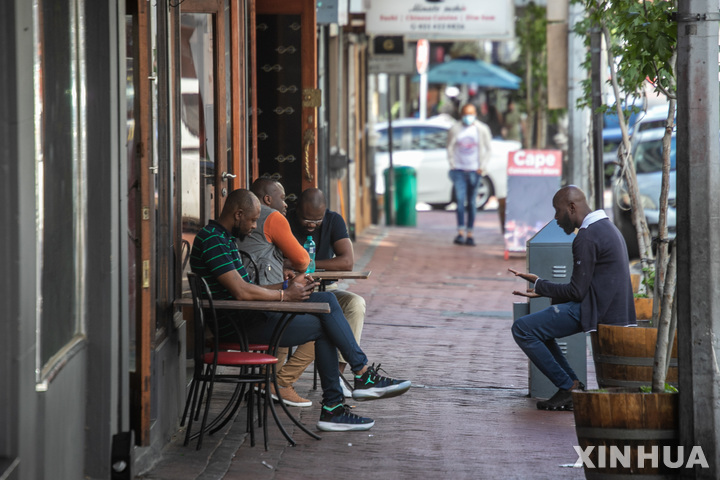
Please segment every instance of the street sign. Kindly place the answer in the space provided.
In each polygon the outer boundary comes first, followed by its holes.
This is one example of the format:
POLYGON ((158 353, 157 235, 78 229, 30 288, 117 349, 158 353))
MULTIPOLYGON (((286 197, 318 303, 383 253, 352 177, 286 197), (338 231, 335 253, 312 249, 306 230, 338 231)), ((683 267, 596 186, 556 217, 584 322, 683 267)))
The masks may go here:
POLYGON ((404 54, 404 48, 405 44, 404 37, 400 36, 377 36, 373 38, 373 55, 380 55, 386 54, 391 55, 400 55, 404 54))
POLYGON ((390 74, 413 75, 415 72, 414 58, 415 60, 415 48, 414 44, 409 44, 404 50, 402 54, 388 53, 380 53, 376 51, 371 52, 368 58, 368 73, 373 74, 377 74, 381 73, 390 74))
POLYGON ((422 39, 417 41, 416 58, 416 66, 418 73, 422 75, 422 74, 426 73, 429 62, 429 43, 427 39, 422 39))
POLYGON ((560 185, 562 170, 562 152, 558 150, 520 150, 509 153, 507 172, 508 176, 508 187, 506 208, 505 245, 505 252, 525 252, 528 240, 532 238, 554 215, 552 199, 560 185))

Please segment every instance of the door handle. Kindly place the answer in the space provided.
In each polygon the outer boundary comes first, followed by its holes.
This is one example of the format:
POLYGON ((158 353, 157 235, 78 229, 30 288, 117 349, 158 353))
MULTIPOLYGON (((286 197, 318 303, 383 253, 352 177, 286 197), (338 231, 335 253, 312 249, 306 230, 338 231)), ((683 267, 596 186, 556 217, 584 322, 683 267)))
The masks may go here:
POLYGON ((306 129, 303 136, 304 150, 304 166, 306 179, 309 181, 312 181, 314 177, 310 171, 309 159, 310 147, 314 143, 315 139, 314 130, 312 129, 306 129))
POLYGON ((228 178, 236 178, 237 176, 238 175, 228 173, 226 172, 222 172, 222 177, 223 181, 227 181, 228 178))

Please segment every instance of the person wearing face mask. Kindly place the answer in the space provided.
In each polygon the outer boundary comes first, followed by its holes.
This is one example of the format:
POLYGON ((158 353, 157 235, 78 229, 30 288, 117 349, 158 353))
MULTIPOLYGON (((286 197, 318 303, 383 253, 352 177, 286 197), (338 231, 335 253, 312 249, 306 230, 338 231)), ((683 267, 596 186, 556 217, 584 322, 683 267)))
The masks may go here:
POLYGON ((447 145, 448 159, 450 168, 449 176, 454 186, 457 203, 457 224, 458 234, 454 240, 455 244, 474 246, 473 231, 479 180, 485 169, 491 153, 491 132, 488 126, 477 119, 477 111, 475 105, 467 104, 461 108, 461 121, 452 126, 448 133, 447 145))

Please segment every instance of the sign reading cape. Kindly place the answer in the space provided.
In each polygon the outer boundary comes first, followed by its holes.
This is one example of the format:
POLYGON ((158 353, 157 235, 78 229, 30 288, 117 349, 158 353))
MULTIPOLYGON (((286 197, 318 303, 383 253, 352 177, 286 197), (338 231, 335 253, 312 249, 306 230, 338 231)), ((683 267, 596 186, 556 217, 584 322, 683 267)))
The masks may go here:
POLYGON ((552 199, 560 185, 562 170, 562 152, 557 150, 520 150, 509 153, 508 164, 508 194, 506 202, 505 255, 509 252, 526 252, 526 243, 550 221, 554 218, 554 209, 552 205, 552 199))

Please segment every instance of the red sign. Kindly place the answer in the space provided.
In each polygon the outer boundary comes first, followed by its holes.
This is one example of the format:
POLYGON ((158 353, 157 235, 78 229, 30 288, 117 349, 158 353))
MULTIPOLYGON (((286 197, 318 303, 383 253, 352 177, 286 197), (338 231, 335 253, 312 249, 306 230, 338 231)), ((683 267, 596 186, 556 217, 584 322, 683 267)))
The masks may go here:
POLYGON ((562 152, 557 150, 520 150, 509 153, 508 168, 508 175, 515 176, 560 176, 562 171, 562 152))
POLYGON ((429 62, 429 43, 427 39, 422 39, 417 41, 416 58, 416 66, 419 74, 424 74, 427 70, 429 62))

